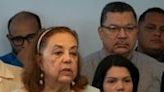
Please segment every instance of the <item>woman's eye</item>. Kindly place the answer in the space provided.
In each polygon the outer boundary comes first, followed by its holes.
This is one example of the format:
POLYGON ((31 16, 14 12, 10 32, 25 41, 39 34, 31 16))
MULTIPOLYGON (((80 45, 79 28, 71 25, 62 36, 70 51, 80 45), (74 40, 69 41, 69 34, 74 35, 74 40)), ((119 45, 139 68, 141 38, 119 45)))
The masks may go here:
POLYGON ((110 80, 110 81, 107 82, 109 83, 114 83, 115 81, 114 80, 110 80))
POLYGON ((132 81, 131 79, 125 79, 124 82, 128 83, 132 81))
POLYGON ((60 51, 58 51, 53 53, 56 55, 60 55, 64 52, 60 51))
POLYGON ((126 80, 126 82, 131 82, 131 80, 126 80))
POLYGON ((77 56, 77 52, 70 52, 71 55, 76 56, 77 56))
POLYGON ((116 80, 106 80, 106 82, 112 84, 116 82, 116 80))

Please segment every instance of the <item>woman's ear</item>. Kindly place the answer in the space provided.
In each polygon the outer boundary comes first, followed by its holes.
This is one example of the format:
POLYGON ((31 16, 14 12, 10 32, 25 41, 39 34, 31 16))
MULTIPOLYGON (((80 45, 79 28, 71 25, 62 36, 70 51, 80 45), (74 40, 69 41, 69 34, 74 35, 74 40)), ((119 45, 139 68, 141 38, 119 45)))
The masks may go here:
POLYGON ((36 59, 37 63, 41 70, 43 70, 43 67, 42 56, 40 55, 35 56, 38 57, 36 59))

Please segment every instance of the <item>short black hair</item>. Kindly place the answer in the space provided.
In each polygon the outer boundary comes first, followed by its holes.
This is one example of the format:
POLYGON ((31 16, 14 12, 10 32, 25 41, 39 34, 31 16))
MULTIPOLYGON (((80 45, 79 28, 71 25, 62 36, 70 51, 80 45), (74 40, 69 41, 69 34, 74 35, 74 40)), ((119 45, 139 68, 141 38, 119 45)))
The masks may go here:
POLYGON ((125 67, 129 72, 131 76, 133 85, 133 92, 137 92, 139 77, 139 72, 137 68, 131 61, 124 57, 120 55, 112 55, 105 57, 99 64, 96 70, 92 84, 92 86, 93 86, 100 89, 101 91, 102 92, 103 92, 103 82, 105 77, 108 70, 114 66, 123 67, 125 67))
POLYGON ((28 11, 22 11, 20 12, 19 12, 10 18, 8 22, 8 30, 10 33, 10 27, 11 23, 16 17, 21 15, 26 16, 32 17, 35 18, 38 24, 38 28, 41 29, 42 28, 41 25, 41 21, 38 15, 28 11))
POLYGON ((112 3, 108 3, 103 9, 101 15, 100 25, 102 26, 104 22, 106 19, 106 14, 109 12, 132 12, 136 21, 137 21, 137 16, 133 8, 133 7, 126 3, 122 2, 110 2, 112 3))
POLYGON ((153 12, 159 13, 163 15, 164 15, 164 10, 161 8, 157 7, 153 7, 148 9, 144 12, 143 12, 139 18, 138 23, 143 22, 145 18, 145 17, 148 13, 153 12))

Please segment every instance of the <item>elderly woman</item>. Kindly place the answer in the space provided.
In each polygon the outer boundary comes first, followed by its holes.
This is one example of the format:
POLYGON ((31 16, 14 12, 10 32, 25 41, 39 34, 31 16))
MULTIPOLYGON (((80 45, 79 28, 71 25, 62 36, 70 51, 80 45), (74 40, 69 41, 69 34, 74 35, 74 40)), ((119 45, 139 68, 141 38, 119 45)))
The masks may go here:
POLYGON ((37 43, 37 44, 33 46, 35 47, 32 51, 31 56, 32 56, 30 61, 25 65, 25 69, 23 74, 23 78, 24 88, 14 91, 17 92, 99 92, 99 90, 98 89, 87 85, 87 83, 88 83, 86 78, 80 75, 80 56, 78 51, 79 45, 77 34, 73 31, 67 27, 53 27, 51 28, 45 29, 38 38, 37 43))
POLYGON ((137 92, 138 83, 139 79, 139 73, 137 68, 127 59, 119 55, 110 55, 112 56, 108 56, 101 61, 97 68, 96 72, 94 76, 94 81, 93 79, 92 85, 100 89, 101 91, 102 92, 137 92))

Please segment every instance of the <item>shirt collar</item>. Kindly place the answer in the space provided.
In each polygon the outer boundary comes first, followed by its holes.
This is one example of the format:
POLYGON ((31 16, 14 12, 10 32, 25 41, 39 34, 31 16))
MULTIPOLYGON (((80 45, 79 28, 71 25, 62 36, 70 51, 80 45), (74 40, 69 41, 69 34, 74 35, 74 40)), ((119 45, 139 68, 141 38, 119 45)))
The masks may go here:
MULTIPOLYGON (((109 55, 113 55, 114 54, 107 52, 103 47, 100 52, 100 56, 102 57, 101 60, 107 56, 109 55)), ((135 51, 131 51, 133 52, 128 56, 130 57, 126 57, 131 60, 135 51)))
POLYGON ((100 56, 103 58, 104 58, 109 55, 110 55, 103 47, 100 52, 100 56))

